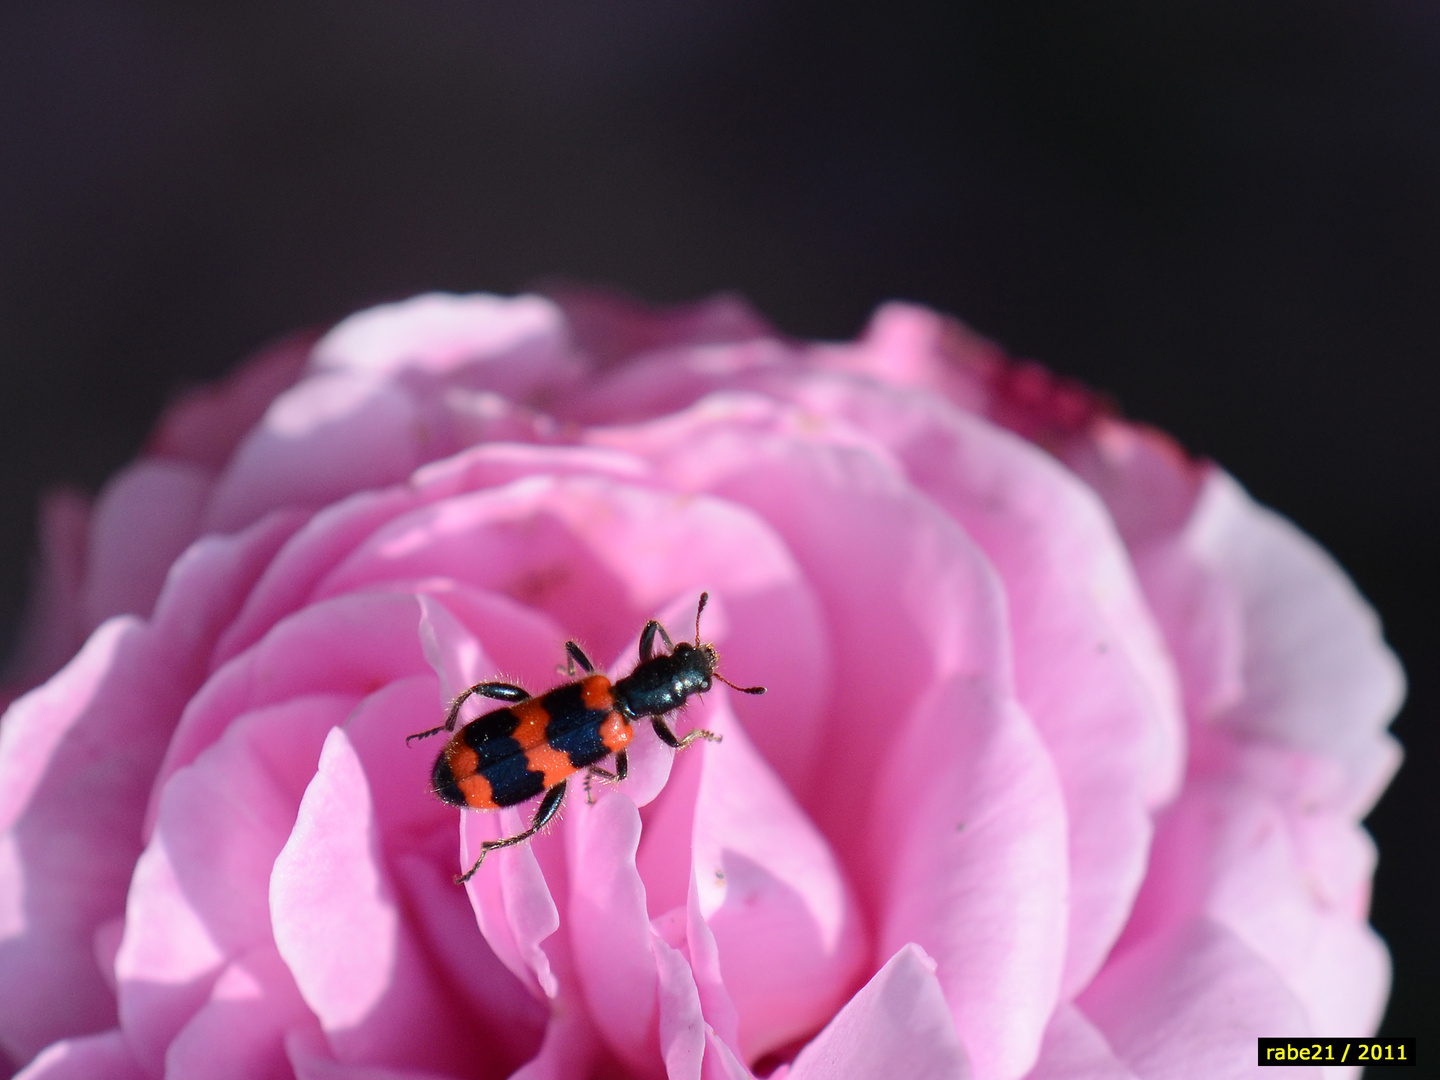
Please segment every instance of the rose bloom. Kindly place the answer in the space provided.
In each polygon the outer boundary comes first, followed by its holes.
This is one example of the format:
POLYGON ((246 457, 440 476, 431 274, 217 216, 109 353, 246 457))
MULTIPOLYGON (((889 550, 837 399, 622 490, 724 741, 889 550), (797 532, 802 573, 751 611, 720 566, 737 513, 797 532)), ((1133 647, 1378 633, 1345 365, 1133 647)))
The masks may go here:
POLYGON ((159 1077, 396 1080, 403 1078, 1130 1078, 1250 1076, 1258 1036, 1365 1035, 1376 1030, 1389 985, 1388 953, 1365 921, 1376 851, 1360 825, 1401 756, 1385 730, 1403 683, 1372 612, 1328 555, 1224 473, 1036 366, 1013 363, 956 324, 915 306, 885 305, 853 344, 786 341, 733 298, 657 313, 592 293, 561 297, 425 296, 353 315, 316 342, 290 341, 169 410, 144 454, 88 505, 60 494, 44 508, 44 577, 18 679, 54 676, 12 703, 0 737, 0 1044, 26 1080, 159 1077), (539 693, 553 686, 570 637, 615 679, 631 670, 647 618, 688 639, 701 590, 712 596, 700 631, 737 685, 766 684, 763 698, 718 684, 670 721, 724 735, 675 754, 637 724, 626 782, 572 787, 559 820, 531 842, 493 853, 464 888, 453 883, 486 841, 523 830, 535 807, 459 813, 429 790, 441 737, 406 746, 468 685, 502 677, 539 693))

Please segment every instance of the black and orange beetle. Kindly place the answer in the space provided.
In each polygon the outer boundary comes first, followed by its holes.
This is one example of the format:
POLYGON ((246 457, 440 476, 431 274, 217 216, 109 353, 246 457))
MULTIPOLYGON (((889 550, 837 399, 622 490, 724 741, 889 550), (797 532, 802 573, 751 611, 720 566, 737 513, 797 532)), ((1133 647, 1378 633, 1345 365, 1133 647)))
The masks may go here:
POLYGON ((660 741, 678 751, 700 738, 720 742, 720 736, 697 728, 679 739, 663 719, 693 696, 707 692, 715 678, 745 694, 764 694, 764 686, 737 687, 715 671, 718 660, 714 645, 700 641, 699 625, 709 594, 702 593, 697 607, 694 643, 673 644, 661 623, 653 619, 646 623, 639 640, 639 663, 629 675, 613 683, 597 672, 576 641, 566 641, 566 673, 574 676, 577 664, 586 676, 533 697, 520 686, 502 682, 482 682, 464 691, 452 701, 443 725, 407 737, 407 743, 455 729, 461 707, 473 694, 511 703, 467 722, 446 744, 432 770, 432 789, 443 802, 463 808, 493 810, 517 804, 545 792, 528 829, 513 836, 483 843, 477 861, 456 882, 467 882, 490 851, 523 842, 545 826, 559 809, 569 776, 584 768, 587 797, 593 776, 624 781, 628 768, 627 747, 633 735, 632 724, 647 716, 660 741), (614 753, 616 760, 614 772, 597 767, 596 763, 614 753), (669 652, 654 656, 654 639, 657 632, 669 652))

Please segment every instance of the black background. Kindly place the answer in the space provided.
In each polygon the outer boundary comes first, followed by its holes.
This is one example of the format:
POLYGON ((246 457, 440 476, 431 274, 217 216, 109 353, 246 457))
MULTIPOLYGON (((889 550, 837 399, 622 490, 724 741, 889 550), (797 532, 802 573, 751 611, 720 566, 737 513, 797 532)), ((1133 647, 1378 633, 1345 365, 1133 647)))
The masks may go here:
POLYGON ((0 646, 12 643, 33 543, 36 492, 61 481, 92 489, 134 454, 159 408, 178 387, 215 376, 268 338, 424 289, 516 291, 550 275, 613 285, 660 303, 736 288, 785 331, 804 336, 849 337, 884 298, 913 298, 958 315, 1011 350, 1112 392, 1129 415, 1157 424, 1213 458, 1334 551, 1379 609, 1412 680, 1410 703, 1395 727, 1410 758, 1370 823, 1381 844, 1373 921, 1393 947, 1397 980, 1385 1032, 1420 1036, 1422 1055, 1440 1053, 1435 885, 1436 531, 1440 471, 1432 419, 1440 396, 1440 15, 1429 3, 1326 1, 887 4, 851 21, 828 4, 749 0, 589 0, 132 3, 49 0, 0 7, 0 646))

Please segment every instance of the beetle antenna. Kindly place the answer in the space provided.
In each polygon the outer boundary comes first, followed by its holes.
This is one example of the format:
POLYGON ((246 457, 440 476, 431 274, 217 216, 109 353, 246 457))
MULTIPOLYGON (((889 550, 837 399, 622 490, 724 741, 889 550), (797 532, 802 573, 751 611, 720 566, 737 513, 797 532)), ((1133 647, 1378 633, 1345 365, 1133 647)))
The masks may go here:
POLYGON ((699 628, 701 616, 708 602, 708 592, 702 592, 700 597, 695 620, 695 646, 698 650, 700 646, 700 633, 699 628))
POLYGON ((735 690, 742 693, 754 695, 764 694, 767 691, 765 686, 740 687, 733 683, 717 672, 713 672, 714 677, 718 679, 735 690))

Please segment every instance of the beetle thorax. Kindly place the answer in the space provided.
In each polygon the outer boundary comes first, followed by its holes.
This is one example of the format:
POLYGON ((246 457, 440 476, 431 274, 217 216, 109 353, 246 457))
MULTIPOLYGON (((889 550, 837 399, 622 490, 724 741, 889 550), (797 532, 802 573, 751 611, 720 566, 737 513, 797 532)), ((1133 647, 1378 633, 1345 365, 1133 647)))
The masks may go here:
POLYGON ((615 684, 614 694, 617 705, 632 717, 647 715, 660 715, 678 708, 691 696, 709 691, 717 657, 712 646, 704 644, 698 647, 683 642, 676 645, 672 653, 655 657, 642 663, 630 674, 615 684))

